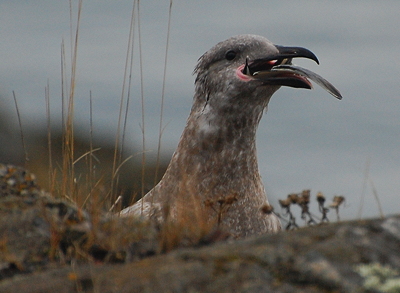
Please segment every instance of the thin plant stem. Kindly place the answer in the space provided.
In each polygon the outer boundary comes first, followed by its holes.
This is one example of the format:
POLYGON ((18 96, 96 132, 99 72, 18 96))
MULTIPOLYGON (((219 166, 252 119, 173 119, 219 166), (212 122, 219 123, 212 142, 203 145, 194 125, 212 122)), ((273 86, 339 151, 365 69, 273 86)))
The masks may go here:
MULTIPOLYGON (((64 196, 68 193, 71 193, 70 197, 74 199, 74 189, 75 185, 74 176, 75 178, 73 160, 74 162, 74 129, 73 125, 74 115, 74 97, 75 89, 77 57, 78 49, 79 32, 81 12, 82 10, 82 0, 80 0, 78 4, 77 25, 76 23, 75 37, 73 43, 71 66, 70 89, 68 104, 67 115, 67 120, 65 126, 65 136, 64 141, 65 147, 63 155, 63 184, 62 193, 64 196)), ((70 0, 70 8, 71 24, 72 22, 72 6, 70 0)))
POLYGON ((65 47, 64 40, 62 40, 61 47, 61 99, 61 115, 62 135, 62 154, 66 153, 65 152, 65 113, 66 115, 65 108, 65 96, 68 95, 68 88, 66 74, 65 69, 67 68, 66 64, 65 47))
POLYGON ((142 46, 141 38, 140 15, 140 0, 137 1, 138 25, 138 34, 139 44, 140 76, 140 83, 141 101, 142 123, 141 122, 142 138, 142 156, 141 181, 142 179, 141 193, 142 197, 144 196, 145 192, 145 172, 146 158, 146 154, 145 150, 146 150, 145 127, 145 110, 144 93, 143 89, 144 85, 143 80, 143 69, 142 46))
MULTIPOLYGON (((126 55, 123 81, 122 90, 120 101, 120 106, 118 120, 117 131, 114 148, 114 152, 112 172, 112 177, 114 178, 116 174, 117 167, 120 163, 122 159, 122 150, 118 156, 119 149, 119 145, 121 136, 121 130, 122 116, 124 104, 124 100, 128 68, 129 58, 131 58, 131 67, 132 65, 132 59, 133 59, 132 55, 133 49, 134 31, 135 19, 134 15, 135 15, 136 0, 135 0, 133 4, 130 27, 127 50, 126 55)), ((111 180, 110 196, 114 193, 115 185, 115 180, 111 180)), ((122 143, 122 147, 123 149, 124 138, 123 136, 122 143)), ((129 98, 128 96, 127 106, 128 108, 129 102, 129 98)), ((127 116, 127 108, 126 110, 125 117, 127 116)), ((123 134, 125 131, 125 125, 124 128, 123 134)))
POLYGON ((29 159, 26 147, 25 140, 23 132, 23 130, 21 118, 18 105, 16 95, 14 90, 13 92, 13 96, 16 109, 17 115, 20 131, 22 146, 24 151, 25 161, 26 164, 29 160, 29 159))
POLYGON ((125 107, 125 111, 123 128, 121 146, 121 150, 119 162, 121 162, 124 148, 126 133, 128 114, 130 101, 131 93, 132 79, 133 67, 133 63, 134 43, 134 26, 133 28, 134 22, 134 9, 132 13, 131 38, 130 63, 129 69, 128 86, 128 90, 126 103, 125 107))
MULTIPOLYGON (((89 196, 91 196, 93 189, 93 178, 94 174, 93 163, 93 158, 92 154, 94 150, 93 147, 93 116, 92 101, 93 101, 92 97, 92 93, 90 90, 89 99, 90 122, 89 139, 89 145, 90 149, 89 162, 89 169, 88 180, 89 186, 88 187, 89 192, 89 196)), ((86 201, 85 199, 84 203, 85 205, 86 201)))
POLYGON ((163 121, 164 103, 165 97, 166 75, 167 65, 169 46, 170 34, 171 22, 172 6, 173 2, 174 1, 170 0, 169 11, 168 23, 167 32, 167 36, 165 52, 164 68, 163 77, 162 91, 161 100, 160 110, 159 131, 158 143, 157 152, 157 156, 155 172, 154 181, 154 185, 157 183, 160 164, 161 148, 161 144, 163 129, 163 121))
MULTIPOLYGON (((48 178, 49 186, 52 181, 53 177, 53 172, 52 155, 51 126, 51 121, 50 104, 49 83, 49 81, 47 81, 47 86, 45 89, 45 99, 46 109, 47 125, 47 129, 48 149, 48 156, 49 164, 48 169, 49 167, 48 174, 48 178)), ((52 193, 53 189, 50 189, 51 194, 52 193)))
POLYGON ((364 173, 364 177, 363 182, 361 196, 360 200, 360 204, 358 212, 358 219, 361 219, 364 204, 365 196, 367 185, 368 180, 369 176, 370 162, 370 158, 368 158, 366 164, 364 173))
POLYGON ((380 216, 383 220, 384 216, 383 210, 382 208, 377 191, 373 182, 371 178, 369 181, 370 181, 372 192, 374 196, 377 203, 380 215, 380 216))

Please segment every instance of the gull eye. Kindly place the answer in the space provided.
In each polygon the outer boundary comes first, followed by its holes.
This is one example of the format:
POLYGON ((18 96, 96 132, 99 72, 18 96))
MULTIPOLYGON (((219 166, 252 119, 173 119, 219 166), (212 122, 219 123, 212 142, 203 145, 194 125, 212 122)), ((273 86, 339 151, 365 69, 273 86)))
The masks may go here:
POLYGON ((237 53, 235 51, 231 50, 230 50, 226 52, 225 57, 227 60, 232 60, 236 57, 237 53))

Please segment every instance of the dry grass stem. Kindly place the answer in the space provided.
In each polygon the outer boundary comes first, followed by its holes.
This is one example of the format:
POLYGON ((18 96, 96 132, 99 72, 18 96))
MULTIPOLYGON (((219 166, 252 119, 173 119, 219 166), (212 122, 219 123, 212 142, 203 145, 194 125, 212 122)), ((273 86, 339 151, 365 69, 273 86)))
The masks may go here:
POLYGON ((168 58, 169 44, 171 27, 171 23, 172 7, 173 1, 171 0, 170 1, 168 18, 167 33, 166 43, 165 54, 164 64, 163 79, 162 88, 161 101, 160 108, 159 131, 158 143, 157 152, 157 156, 155 173, 154 178, 154 186, 157 182, 160 162, 161 150, 161 143, 163 131, 163 118, 164 106, 165 94, 166 78, 167 64, 168 58))
POLYGON ((17 102, 17 97, 16 99, 15 91, 13 91, 13 96, 16 109, 19 126, 20 130, 21 140, 24 152, 25 158, 25 162, 28 162, 29 160, 29 159, 25 142, 25 138, 24 137, 22 123, 20 114, 19 109, 17 102))

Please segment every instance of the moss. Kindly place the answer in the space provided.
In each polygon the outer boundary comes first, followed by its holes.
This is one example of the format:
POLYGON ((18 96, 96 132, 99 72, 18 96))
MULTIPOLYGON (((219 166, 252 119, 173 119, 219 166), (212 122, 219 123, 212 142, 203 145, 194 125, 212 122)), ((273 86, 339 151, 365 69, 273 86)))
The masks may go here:
POLYGON ((394 293, 400 293, 400 272, 397 270, 392 268, 388 265, 384 266, 379 263, 370 263, 356 266, 355 271, 361 275, 364 279, 364 287, 367 289, 377 290, 381 292, 394 293))

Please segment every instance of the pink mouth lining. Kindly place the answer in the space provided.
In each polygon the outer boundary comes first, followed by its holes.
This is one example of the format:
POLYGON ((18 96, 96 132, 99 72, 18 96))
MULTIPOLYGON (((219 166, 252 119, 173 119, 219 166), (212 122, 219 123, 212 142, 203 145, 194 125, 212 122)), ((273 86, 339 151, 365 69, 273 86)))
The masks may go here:
POLYGON ((251 80, 251 77, 250 77, 246 75, 242 73, 244 72, 242 72, 245 66, 244 64, 240 65, 236 70, 236 74, 240 80, 247 81, 251 80))

